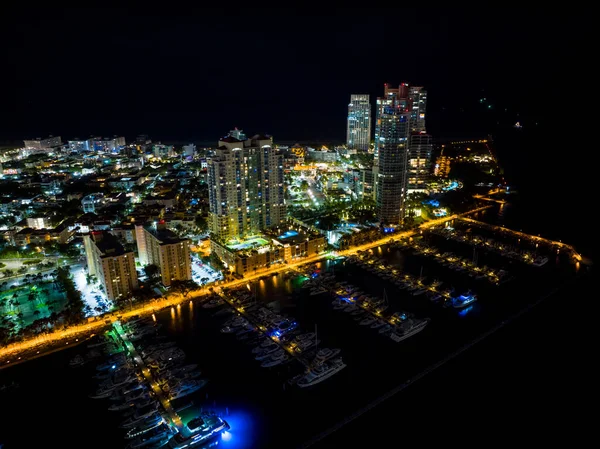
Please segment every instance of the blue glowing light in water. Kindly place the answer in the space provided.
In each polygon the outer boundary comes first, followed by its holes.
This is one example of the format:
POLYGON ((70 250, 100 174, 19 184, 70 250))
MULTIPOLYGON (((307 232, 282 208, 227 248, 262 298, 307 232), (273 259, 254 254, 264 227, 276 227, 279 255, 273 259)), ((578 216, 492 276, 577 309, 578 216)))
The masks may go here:
POLYGON ((230 426, 229 430, 222 433, 219 447, 234 449, 248 449, 256 446, 256 437, 258 436, 253 434, 253 429, 256 429, 256 423, 254 423, 251 413, 242 411, 231 412, 222 418, 227 421, 230 426))
POLYGON ((475 305, 470 305, 466 307, 458 312, 459 317, 460 316, 464 316, 468 314, 469 312, 473 310, 474 306, 475 305))

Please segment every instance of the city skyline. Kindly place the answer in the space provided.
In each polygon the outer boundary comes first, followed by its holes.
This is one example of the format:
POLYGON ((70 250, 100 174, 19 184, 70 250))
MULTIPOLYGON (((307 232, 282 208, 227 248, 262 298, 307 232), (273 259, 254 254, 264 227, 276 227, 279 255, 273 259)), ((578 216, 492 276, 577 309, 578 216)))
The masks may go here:
POLYGON ((422 440, 428 431, 447 444, 481 443, 480 435, 495 435, 508 410, 515 419, 502 432, 513 441, 577 441, 581 419, 565 420, 564 413, 589 385, 579 382, 580 348, 595 340, 581 336, 594 328, 565 317, 565 311, 593 300, 595 222, 584 215, 590 211, 594 161, 583 103, 593 104, 581 65, 592 60, 585 50, 593 31, 579 12, 500 7, 392 7, 356 6, 308 8, 203 5, 176 9, 169 5, 46 7, 11 4, 3 8, 0 44, 4 63, 0 119, 0 395, 10 410, 0 431, 0 448, 56 446, 61 447, 176 449, 216 446, 233 449, 361 447, 393 447, 398 435, 380 430, 404 423, 403 439, 422 440), (558 127, 563 102, 578 120, 567 138, 558 127), (32 425, 28 412, 48 404, 60 404, 60 409, 32 425), (572 171, 563 155, 576 152, 584 164, 572 171), (472 432, 457 432, 461 416, 472 432), (536 422, 559 431, 542 433, 536 422))
POLYGON ((405 64, 403 58, 391 58, 386 66, 375 64, 367 71, 341 70, 356 27, 365 30, 353 51, 361 52, 366 62, 386 60, 394 39, 376 39, 377 31, 390 25, 395 15, 369 8, 359 15, 352 7, 337 15, 285 17, 283 11, 237 11, 226 17, 257 17, 279 22, 292 29, 313 23, 320 33, 285 33, 285 38, 256 31, 243 32, 234 29, 224 33, 219 10, 190 11, 188 15, 148 8, 139 16, 130 16, 126 9, 45 9, 29 11, 10 6, 5 12, 2 40, 19 42, 18 47, 7 49, 5 66, 15 68, 4 73, 8 88, 4 102, 12 106, 1 112, 4 125, 0 131, 0 142, 55 135, 83 139, 93 135, 122 135, 131 140, 139 134, 149 134, 154 140, 212 142, 215 130, 237 126, 278 136, 279 141, 304 140, 345 141, 348 97, 358 91, 375 99, 383 83, 397 84, 409 80, 416 85, 427 86, 431 97, 428 107, 429 133, 443 138, 486 134, 499 125, 509 125, 519 120, 526 126, 549 119, 547 90, 552 81, 540 75, 551 75, 555 53, 566 48, 565 38, 574 38, 552 24, 560 19, 551 15, 545 22, 531 19, 526 13, 512 18, 557 42, 552 53, 520 51, 529 42, 524 28, 509 25, 503 12, 482 22, 474 10, 440 10, 422 15, 419 9, 401 9, 407 33, 419 31, 419 24, 410 20, 418 17, 431 32, 421 34, 419 64, 405 64), (215 70, 232 48, 247 57, 269 55, 271 70, 266 74, 248 71, 241 77, 238 71, 215 70), (93 53, 95 60, 111 61, 104 69, 80 71, 93 53), (519 67, 521 85, 526 87, 524 94, 512 88, 512 67, 519 67), (23 70, 36 60, 45 70, 23 70), (486 58, 486 47, 497 49, 495 58, 486 58), (54 48, 61 48, 61 58, 52 58, 54 48), (87 29, 100 27, 103 33, 88 33, 87 29), (314 114, 313 106, 319 104, 319 114, 314 114), (346 26, 352 16, 354 25, 346 26), (300 129, 292 124, 302 122, 300 129), (478 102, 486 97, 486 105, 478 102), (190 60, 191 53, 199 56, 190 60))

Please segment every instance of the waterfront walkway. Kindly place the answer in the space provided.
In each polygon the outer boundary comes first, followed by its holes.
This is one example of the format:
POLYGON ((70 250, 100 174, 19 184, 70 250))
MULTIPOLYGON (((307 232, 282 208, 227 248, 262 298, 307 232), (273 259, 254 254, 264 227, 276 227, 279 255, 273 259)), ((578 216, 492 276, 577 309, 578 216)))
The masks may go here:
POLYGON ((581 255, 577 252, 573 246, 563 243, 559 241, 555 241, 538 236, 531 235, 523 232, 514 230, 501 226, 494 225, 472 219, 465 216, 460 216, 458 219, 472 224, 479 227, 501 233, 507 234, 532 241, 536 243, 542 243, 556 247, 557 249, 564 249, 579 263, 582 259, 581 255))
POLYGON ((113 322, 113 325, 114 330, 121 339, 126 348, 136 364, 140 369, 144 377, 148 382, 160 403, 169 417, 173 425, 180 429, 183 425, 181 419, 172 406, 169 399, 165 395, 164 391, 160 387, 153 377, 152 373, 146 365, 144 361, 137 351, 135 347, 128 337, 122 326, 120 321, 113 322))
MULTIPOLYGON (((86 338, 92 333, 99 331, 118 319, 122 319, 153 314, 157 311, 200 297, 210 294, 209 287, 204 287, 185 296, 178 293, 171 293, 166 297, 137 306, 128 311, 122 311, 107 314, 95 321, 74 326, 46 334, 33 337, 21 342, 11 344, 0 349, 0 370, 14 362, 20 361, 19 356, 34 351, 30 356, 34 356, 36 350, 43 351, 56 349, 55 345, 65 343, 66 348, 71 339, 73 343, 78 339, 86 338)), ((462 213, 440 218, 423 223, 418 229, 393 234, 372 242, 367 243, 340 251, 322 253, 287 264, 279 264, 265 270, 259 271, 252 275, 248 275, 241 279, 219 284, 221 288, 231 288, 242 285, 266 275, 271 275, 307 264, 311 264, 332 256, 345 256, 386 244, 391 243, 393 239, 412 236, 419 233, 419 229, 426 229, 432 226, 437 226, 451 220, 475 213, 493 206, 487 205, 462 213)))

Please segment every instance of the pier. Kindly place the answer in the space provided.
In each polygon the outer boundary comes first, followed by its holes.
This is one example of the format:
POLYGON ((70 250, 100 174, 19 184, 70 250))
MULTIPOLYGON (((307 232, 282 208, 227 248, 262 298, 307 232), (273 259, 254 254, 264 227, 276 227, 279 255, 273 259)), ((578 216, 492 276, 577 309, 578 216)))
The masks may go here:
POLYGON ((501 226, 494 225, 479 221, 463 216, 459 216, 458 219, 482 228, 502 233, 511 235, 538 243, 543 243, 554 247, 558 250, 563 249, 570 253, 577 262, 582 262, 582 256, 577 252, 573 246, 561 242, 548 239, 538 236, 532 235, 519 231, 514 230, 501 226))
POLYGON ((153 377, 152 373, 145 363, 133 344, 129 339, 119 320, 113 323, 113 328, 122 341, 134 361, 141 370, 142 374, 149 384, 160 403, 171 420, 171 423, 179 429, 183 427, 181 419, 172 406, 169 399, 165 395, 164 391, 160 387, 153 377))
POLYGON ((281 347, 291 357, 290 360, 280 363, 282 364, 287 363, 293 359, 297 360, 306 367, 310 366, 310 362, 301 355, 296 353, 293 348, 290 347, 283 342, 278 338, 274 336, 271 336, 266 333, 267 329, 263 322, 259 320, 250 313, 242 306, 235 304, 228 295, 222 292, 222 290, 218 291, 214 291, 232 308, 241 316, 242 316, 253 325, 252 326, 265 337, 270 339, 281 347))

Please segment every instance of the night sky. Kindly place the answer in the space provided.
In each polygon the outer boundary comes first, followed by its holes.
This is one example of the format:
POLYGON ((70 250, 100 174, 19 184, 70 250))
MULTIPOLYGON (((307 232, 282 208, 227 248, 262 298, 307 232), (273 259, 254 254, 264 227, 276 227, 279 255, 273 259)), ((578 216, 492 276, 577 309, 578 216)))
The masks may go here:
POLYGON ((516 9, 370 9, 311 10, 259 9, 167 9, 144 8, 116 9, 3 8, 0 30, 3 84, 0 141, 59 135, 65 140, 75 137, 123 135, 129 139, 144 132, 155 140, 213 142, 236 126, 252 134, 262 132, 273 135, 276 141, 344 141, 347 106, 351 92, 382 95, 383 83, 397 84, 403 81, 425 86, 429 90, 428 131, 438 138, 481 136, 519 120, 528 127, 546 122, 565 68, 579 56, 572 49, 584 37, 579 17, 566 11, 529 13, 516 9), (477 100, 487 98, 485 106, 477 100))

